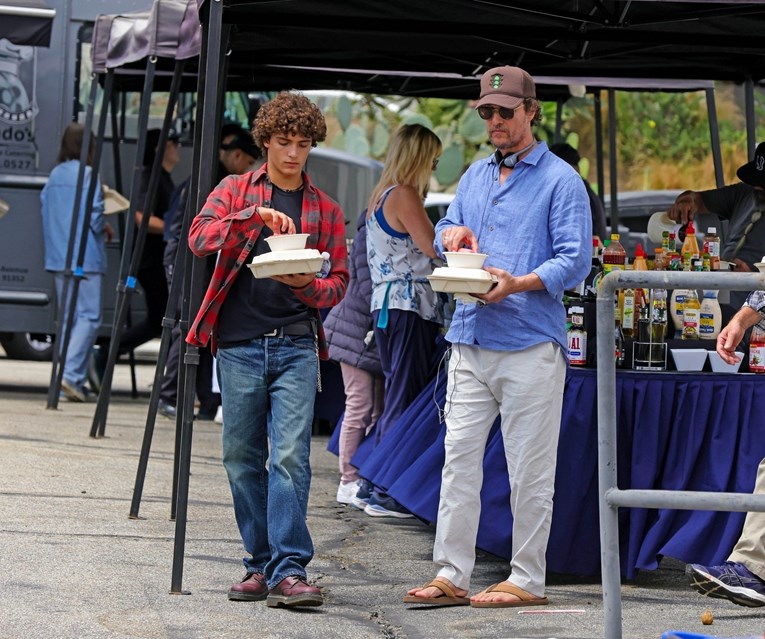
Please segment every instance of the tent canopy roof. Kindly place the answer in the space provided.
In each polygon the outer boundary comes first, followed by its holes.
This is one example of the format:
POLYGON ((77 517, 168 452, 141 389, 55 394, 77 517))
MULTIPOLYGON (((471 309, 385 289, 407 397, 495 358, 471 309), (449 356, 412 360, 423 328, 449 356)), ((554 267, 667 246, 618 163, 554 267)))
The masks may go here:
POLYGON ((49 8, 43 0, 0 0, 0 38, 4 38, 17 45, 49 47, 52 29, 52 23, 56 13, 54 9, 49 8))
MULTIPOLYGON (((765 78, 765 52, 760 35, 765 31, 765 3, 761 0, 742 2, 689 1, 543 0, 367 0, 322 0, 319 11, 316 0, 223 0, 223 22, 231 26, 229 70, 233 75, 251 78, 253 90, 274 90, 295 87, 303 89, 346 89, 360 92, 416 96, 475 98, 478 86, 476 80, 488 68, 505 64, 521 66, 534 76, 638 78, 742 81, 765 78)), ((197 0, 204 21, 210 0, 197 0)))

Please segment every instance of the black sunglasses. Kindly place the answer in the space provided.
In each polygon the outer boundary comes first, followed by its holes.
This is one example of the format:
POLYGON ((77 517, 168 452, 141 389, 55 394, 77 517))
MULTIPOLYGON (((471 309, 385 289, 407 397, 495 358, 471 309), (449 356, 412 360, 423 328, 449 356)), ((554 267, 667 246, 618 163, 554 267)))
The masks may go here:
POLYGON ((508 120, 513 119, 515 112, 521 105, 520 103, 518 106, 512 109, 504 107, 494 107, 487 105, 483 105, 477 108, 479 116, 484 120, 488 120, 492 118, 494 113, 497 112, 502 119, 508 120))

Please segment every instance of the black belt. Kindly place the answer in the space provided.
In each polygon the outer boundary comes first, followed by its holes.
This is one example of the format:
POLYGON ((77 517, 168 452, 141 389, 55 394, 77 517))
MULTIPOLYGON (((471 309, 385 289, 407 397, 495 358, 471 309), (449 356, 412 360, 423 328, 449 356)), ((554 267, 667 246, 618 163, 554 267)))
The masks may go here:
POLYGON ((308 319, 303 321, 297 322, 281 327, 275 329, 271 331, 258 336, 259 338, 266 337, 278 337, 291 336, 295 337, 304 335, 313 334, 313 328, 312 324, 308 319))

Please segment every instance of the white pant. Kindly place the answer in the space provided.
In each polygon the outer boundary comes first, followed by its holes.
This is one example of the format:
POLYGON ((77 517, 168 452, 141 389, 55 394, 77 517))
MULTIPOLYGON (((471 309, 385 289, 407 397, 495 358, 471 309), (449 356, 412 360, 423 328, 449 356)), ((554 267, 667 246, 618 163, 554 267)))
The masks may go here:
POLYGON ((454 345, 450 360, 446 396, 446 422, 445 455, 433 558, 440 575, 459 588, 469 590, 471 574, 475 563, 475 545, 481 508, 480 493, 483 481, 483 461, 487 439, 496 416, 501 413, 501 428, 511 488, 510 504, 514 519, 512 535, 511 577, 507 580, 536 596, 543 596, 545 587, 546 552, 551 521, 557 451, 566 369, 565 359, 558 344, 548 343, 539 344, 522 351, 491 351, 476 346, 454 345))

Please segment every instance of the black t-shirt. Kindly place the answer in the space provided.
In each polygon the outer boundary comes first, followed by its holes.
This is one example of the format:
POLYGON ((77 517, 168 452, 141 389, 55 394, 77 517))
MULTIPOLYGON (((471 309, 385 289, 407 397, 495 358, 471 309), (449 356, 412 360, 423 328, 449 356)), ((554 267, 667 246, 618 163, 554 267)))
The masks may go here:
MULTIPOLYGON (((218 344, 224 348, 228 345, 244 343, 273 330, 311 317, 311 310, 298 299, 289 287, 270 278, 256 279, 248 267, 243 266, 234 281, 219 314, 218 333, 218 344)), ((297 233, 301 232, 301 219, 303 191, 285 192, 274 185, 272 207, 286 214, 294 221, 297 233)), ((246 263, 253 257, 271 251, 265 239, 273 234, 270 229, 264 228, 247 258, 246 263)))
MULTIPOLYGON (((163 259, 165 243, 162 235, 149 233, 147 228, 142 255, 138 270, 146 270, 150 269, 164 272, 163 259)), ((173 192, 175 188, 170 173, 162 169, 160 175, 154 206, 151 215, 163 219, 170 205, 173 192)), ((144 167, 141 176, 141 186, 138 201, 138 211, 143 209, 151 171, 151 167, 144 167)))

